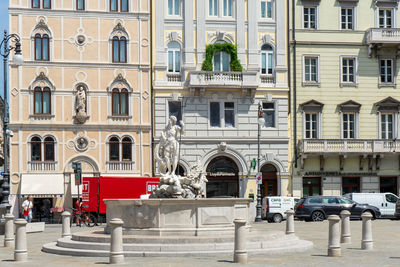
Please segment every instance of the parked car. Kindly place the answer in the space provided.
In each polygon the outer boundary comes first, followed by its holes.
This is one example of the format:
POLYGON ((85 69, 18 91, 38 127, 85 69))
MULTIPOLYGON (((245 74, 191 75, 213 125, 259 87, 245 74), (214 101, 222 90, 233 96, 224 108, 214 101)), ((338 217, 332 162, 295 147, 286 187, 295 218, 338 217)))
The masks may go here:
POLYGON ((381 217, 386 217, 393 218, 395 215, 395 209, 396 203, 398 200, 398 196, 397 196, 392 193, 349 193, 344 195, 346 197, 358 203, 367 204, 377 207, 380 211, 381 213, 381 217))
POLYGON ((366 204, 359 204, 356 202, 347 198, 338 196, 310 196, 300 200, 295 209, 295 217, 299 219, 303 219, 307 221, 322 221, 326 219, 329 215, 339 215, 342 210, 347 210, 351 212, 351 219, 361 219, 361 214, 368 211, 372 214, 374 219, 381 217, 381 212, 377 207, 366 204))
POLYGON ((399 197, 395 205, 395 211, 394 216, 396 219, 400 219, 400 199, 399 197))
POLYGON ((262 219, 266 219, 270 222, 279 223, 284 219, 286 219, 286 215, 285 213, 286 211, 291 209, 293 210, 296 203, 299 199, 297 198, 292 197, 276 196, 267 196, 269 197, 264 197, 262 203, 262 219))

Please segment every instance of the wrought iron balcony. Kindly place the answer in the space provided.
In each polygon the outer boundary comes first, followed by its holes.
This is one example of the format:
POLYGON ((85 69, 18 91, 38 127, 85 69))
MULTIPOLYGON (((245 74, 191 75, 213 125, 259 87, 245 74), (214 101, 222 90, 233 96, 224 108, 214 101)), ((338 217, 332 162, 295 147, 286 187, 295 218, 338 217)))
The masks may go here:
POLYGON ((135 169, 135 162, 133 161, 110 161, 106 163, 107 171, 119 171, 123 172, 128 171, 134 171, 135 169))
POLYGON ((400 28, 370 28, 366 33, 366 38, 367 44, 400 44, 400 28))
POLYGON ((304 139, 299 142, 300 153, 305 154, 345 154, 349 153, 356 154, 368 154, 387 153, 400 152, 400 141, 396 140, 384 140, 380 139, 376 140, 345 139, 304 139))
POLYGON ((202 71, 194 71, 190 72, 190 76, 189 87, 206 88, 219 88, 217 87, 226 88, 256 88, 260 83, 260 77, 258 72, 224 72, 202 71))

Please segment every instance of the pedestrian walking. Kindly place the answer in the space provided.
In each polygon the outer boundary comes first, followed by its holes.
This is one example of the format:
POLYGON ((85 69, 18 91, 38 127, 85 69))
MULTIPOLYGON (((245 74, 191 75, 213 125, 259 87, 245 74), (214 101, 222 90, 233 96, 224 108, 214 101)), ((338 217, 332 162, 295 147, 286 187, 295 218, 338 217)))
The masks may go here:
POLYGON ((23 215, 25 220, 29 223, 31 223, 32 219, 32 212, 33 206, 32 197, 30 196, 28 196, 26 200, 22 203, 23 215))

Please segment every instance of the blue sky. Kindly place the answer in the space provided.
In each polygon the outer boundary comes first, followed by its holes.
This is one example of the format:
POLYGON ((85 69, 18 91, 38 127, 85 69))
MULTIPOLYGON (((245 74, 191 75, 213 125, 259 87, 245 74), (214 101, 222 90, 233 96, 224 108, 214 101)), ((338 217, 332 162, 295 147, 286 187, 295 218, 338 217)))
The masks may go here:
MULTIPOLYGON (((8 31, 8 22, 9 18, 8 13, 8 6, 9 0, 0 0, 0 29, 1 39, 2 41, 4 29, 7 29, 8 31)), ((1 59, 0 68, 0 95, 3 96, 3 66, 2 61, 1 59)))

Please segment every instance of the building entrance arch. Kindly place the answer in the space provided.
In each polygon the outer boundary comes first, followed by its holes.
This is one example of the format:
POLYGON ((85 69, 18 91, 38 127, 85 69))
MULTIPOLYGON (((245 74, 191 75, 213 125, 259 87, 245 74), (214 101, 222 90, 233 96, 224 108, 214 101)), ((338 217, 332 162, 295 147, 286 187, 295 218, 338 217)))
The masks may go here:
POLYGON ((262 197, 269 196, 277 196, 278 194, 278 184, 277 173, 277 169, 274 165, 270 164, 264 164, 261 169, 262 177, 261 191, 262 197))
POLYGON ((211 160, 207 166, 206 170, 207 174, 208 181, 206 185, 206 190, 207 198, 222 196, 239 197, 239 169, 237 165, 231 158, 224 156, 218 156, 211 160))

